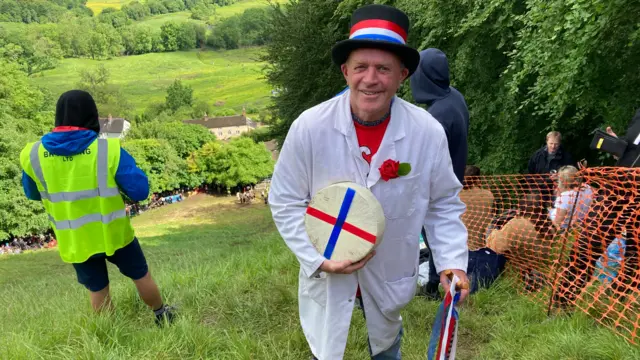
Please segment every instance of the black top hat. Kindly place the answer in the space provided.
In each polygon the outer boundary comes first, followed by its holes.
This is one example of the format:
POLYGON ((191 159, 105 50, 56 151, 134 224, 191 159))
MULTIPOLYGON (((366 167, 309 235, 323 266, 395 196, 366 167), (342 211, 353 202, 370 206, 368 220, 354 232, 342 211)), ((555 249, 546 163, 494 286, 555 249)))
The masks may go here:
POLYGON ((360 48, 374 48, 389 51, 397 55, 409 71, 409 77, 416 69, 420 60, 420 56, 417 50, 406 45, 409 29, 409 20, 406 14, 400 10, 386 5, 372 4, 359 8, 352 14, 350 36, 348 40, 341 41, 335 44, 332 50, 332 56, 334 63, 341 65, 345 63, 351 51, 360 48))

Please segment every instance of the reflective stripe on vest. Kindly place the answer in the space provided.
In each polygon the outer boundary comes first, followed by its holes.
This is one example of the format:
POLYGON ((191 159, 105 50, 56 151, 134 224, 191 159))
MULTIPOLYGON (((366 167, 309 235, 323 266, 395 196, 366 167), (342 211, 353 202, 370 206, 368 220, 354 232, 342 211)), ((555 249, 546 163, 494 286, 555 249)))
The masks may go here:
POLYGON ((57 230, 72 230, 77 229, 87 224, 95 222, 100 222, 104 224, 107 224, 117 219, 126 217, 126 213, 125 209, 121 209, 123 210, 118 210, 106 215, 103 215, 99 213, 95 213, 86 215, 74 220, 69 220, 57 221, 49 214, 49 219, 55 226, 57 230))
POLYGON ((74 201, 98 197, 111 197, 119 195, 119 190, 117 187, 111 188, 107 187, 108 175, 108 144, 106 139, 98 139, 97 149, 98 153, 97 174, 98 188, 94 189, 71 192, 61 192, 49 194, 47 184, 44 178, 39 157, 39 149, 41 141, 36 142, 33 146, 30 153, 30 161, 35 174, 44 189, 40 194, 41 198, 49 201, 55 203, 66 201, 74 201))

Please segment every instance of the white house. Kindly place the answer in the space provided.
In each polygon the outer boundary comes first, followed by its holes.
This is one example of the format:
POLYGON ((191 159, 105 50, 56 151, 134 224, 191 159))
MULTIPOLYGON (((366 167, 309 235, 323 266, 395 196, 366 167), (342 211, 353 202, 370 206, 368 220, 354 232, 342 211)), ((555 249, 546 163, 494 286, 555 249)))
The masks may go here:
POLYGON ((127 132, 130 128, 130 122, 123 118, 113 118, 110 114, 108 118, 99 118, 100 127, 100 131, 99 138, 124 138, 127 132))

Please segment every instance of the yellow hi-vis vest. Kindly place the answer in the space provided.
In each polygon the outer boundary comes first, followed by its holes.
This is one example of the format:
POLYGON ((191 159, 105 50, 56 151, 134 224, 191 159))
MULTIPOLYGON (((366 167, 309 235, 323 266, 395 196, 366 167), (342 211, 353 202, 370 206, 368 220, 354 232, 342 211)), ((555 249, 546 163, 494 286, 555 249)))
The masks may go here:
POLYGON ((103 253, 110 256, 117 250, 129 244, 134 238, 134 231, 126 214, 126 207, 115 180, 120 158, 120 139, 97 139, 81 153, 71 156, 61 156, 50 153, 43 147, 40 141, 28 144, 21 152, 21 164, 25 172, 35 181, 50 222, 58 241, 59 252, 63 261, 69 263, 82 263, 94 254, 103 253))

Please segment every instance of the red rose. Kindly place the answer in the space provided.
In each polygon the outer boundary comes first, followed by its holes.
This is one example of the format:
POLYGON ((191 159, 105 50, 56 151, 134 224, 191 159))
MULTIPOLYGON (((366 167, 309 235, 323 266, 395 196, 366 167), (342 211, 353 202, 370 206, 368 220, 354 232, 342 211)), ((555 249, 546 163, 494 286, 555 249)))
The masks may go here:
POLYGON ((382 165, 379 169, 381 176, 381 178, 385 181, 387 181, 391 179, 399 177, 398 173, 400 162, 389 159, 382 164, 382 165))

